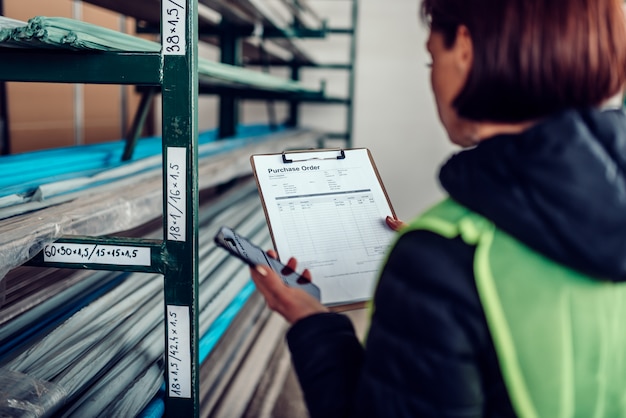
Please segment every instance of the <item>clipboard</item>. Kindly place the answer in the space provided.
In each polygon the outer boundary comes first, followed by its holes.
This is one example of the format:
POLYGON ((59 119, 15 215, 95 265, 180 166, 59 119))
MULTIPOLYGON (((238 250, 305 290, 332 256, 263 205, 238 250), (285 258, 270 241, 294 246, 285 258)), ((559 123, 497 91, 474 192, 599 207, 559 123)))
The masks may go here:
POLYGON ((362 307, 372 297, 382 264, 395 234, 385 223, 386 216, 395 217, 395 213, 371 154, 368 148, 336 149, 317 149, 284 151, 280 153, 251 155, 250 160, 274 248, 283 262, 292 256, 298 259, 300 269, 307 268, 311 271, 314 283, 321 289, 321 303, 337 309, 362 307))

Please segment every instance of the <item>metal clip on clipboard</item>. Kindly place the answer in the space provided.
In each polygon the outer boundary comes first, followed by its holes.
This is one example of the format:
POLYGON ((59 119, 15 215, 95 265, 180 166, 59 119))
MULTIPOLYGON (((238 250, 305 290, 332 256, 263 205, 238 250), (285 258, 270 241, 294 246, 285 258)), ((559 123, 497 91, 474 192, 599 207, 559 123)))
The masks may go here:
POLYGON ((285 164, 289 163, 306 161, 313 160, 338 160, 345 159, 345 153, 343 149, 332 149, 317 149, 307 150, 289 151, 291 152, 283 151, 282 154, 282 160, 285 164), (296 160, 287 158, 287 154, 305 153, 318 152, 330 152, 335 151, 339 152, 339 155, 332 157, 317 157, 302 159, 298 159, 296 160))

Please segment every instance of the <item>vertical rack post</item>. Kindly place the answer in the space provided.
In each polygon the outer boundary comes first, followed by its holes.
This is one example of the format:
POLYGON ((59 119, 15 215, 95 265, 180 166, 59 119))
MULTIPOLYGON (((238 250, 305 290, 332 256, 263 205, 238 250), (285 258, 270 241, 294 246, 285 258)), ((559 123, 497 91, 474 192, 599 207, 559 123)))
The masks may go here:
MULTIPOLYGON (((299 123, 299 113, 300 101, 294 100, 290 100, 288 108, 288 117, 286 123, 286 125, 290 127, 296 127, 299 123)), ((301 66, 296 60, 295 56, 291 59, 290 68, 290 76, 291 80, 296 81, 300 81, 300 74, 301 66)), ((298 12, 294 13, 292 24, 294 28, 301 28, 301 23, 299 13, 301 6, 298 1, 299 0, 294 0, 294 5, 298 12)))
MULTIPOLYGON (((237 126, 239 121, 239 100, 231 95, 221 95, 219 99, 219 127, 218 138, 226 138, 236 135, 237 126)), ((220 39, 220 61, 223 63, 237 66, 241 65, 241 52, 240 39, 233 25, 227 22, 222 22, 221 27, 222 31, 220 39)))
MULTIPOLYGON (((288 118, 285 124, 290 127, 296 127, 299 123, 299 111, 300 101, 294 100, 290 100, 289 103, 288 118)), ((301 66, 293 59, 290 65, 291 72, 290 73, 291 80, 300 81, 300 72, 301 66)))
POLYGON ((351 32, 352 31, 350 46, 350 70, 349 75, 348 98, 349 100, 347 116, 346 139, 348 149, 353 146, 353 142, 354 107, 355 81, 356 53, 357 41, 358 4, 358 0, 352 0, 351 32))
POLYGON ((198 113, 198 27, 197 0, 162 0, 161 35, 162 39, 163 161, 163 224, 166 258, 164 278, 165 320, 165 378, 166 384, 165 417, 199 417, 198 290, 198 175, 197 171, 198 113))
MULTIPOLYGON (((6 81, 0 81, 0 155, 6 155, 10 154, 9 126, 8 115, 7 100, 7 96, 6 81)), ((4 15, 4 4, 3 0, 0 0, 0 15, 4 15)))
POLYGON ((0 80, 0 155, 6 155, 10 154, 9 124, 8 117, 8 110, 6 82, 0 80))

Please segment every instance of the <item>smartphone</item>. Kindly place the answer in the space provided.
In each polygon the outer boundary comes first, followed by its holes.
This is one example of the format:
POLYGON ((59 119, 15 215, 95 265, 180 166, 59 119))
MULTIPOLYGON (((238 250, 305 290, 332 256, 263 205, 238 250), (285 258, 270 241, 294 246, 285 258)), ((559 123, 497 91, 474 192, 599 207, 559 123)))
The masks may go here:
POLYGON ((252 267, 259 265, 269 266, 272 269, 280 276, 285 284, 291 287, 299 288, 304 290, 318 300, 321 300, 321 291, 317 286, 290 268, 279 261, 268 256, 264 250, 250 242, 248 239, 240 235, 230 228, 223 225, 214 238, 215 243, 219 246, 225 249, 231 254, 243 261, 252 267))

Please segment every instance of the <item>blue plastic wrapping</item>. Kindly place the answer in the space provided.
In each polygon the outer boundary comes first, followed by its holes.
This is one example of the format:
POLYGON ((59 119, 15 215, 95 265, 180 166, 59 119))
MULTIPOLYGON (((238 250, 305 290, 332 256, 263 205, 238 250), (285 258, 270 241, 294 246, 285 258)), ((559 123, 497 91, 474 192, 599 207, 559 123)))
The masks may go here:
MULTIPOLYGON (((0 199, 12 197, 23 201, 0 208, 0 280, 12 269, 28 261, 46 245, 63 235, 102 236, 133 228, 160 216, 162 211, 161 138, 148 138, 139 141, 134 158, 129 162, 121 163, 124 141, 103 144, 75 147, 0 157, 0 199), (80 167, 75 168, 76 161, 81 161, 80 167), (52 166, 57 168, 48 170, 52 166)), ((286 149, 315 147, 320 137, 318 133, 307 130, 271 130, 265 126, 241 127, 237 137, 217 142, 214 130, 199 135, 198 164, 199 189, 203 189, 225 183, 234 178, 251 174, 249 159, 250 154, 276 152, 286 149)))

